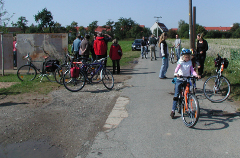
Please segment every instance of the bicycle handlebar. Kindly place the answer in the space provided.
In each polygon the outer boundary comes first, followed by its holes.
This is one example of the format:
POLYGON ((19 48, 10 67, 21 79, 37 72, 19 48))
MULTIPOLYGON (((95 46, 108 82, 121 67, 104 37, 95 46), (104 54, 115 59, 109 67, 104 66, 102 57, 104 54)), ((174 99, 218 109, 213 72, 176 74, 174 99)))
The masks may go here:
POLYGON ((176 77, 189 79, 198 79, 198 77, 194 76, 174 76, 176 77))

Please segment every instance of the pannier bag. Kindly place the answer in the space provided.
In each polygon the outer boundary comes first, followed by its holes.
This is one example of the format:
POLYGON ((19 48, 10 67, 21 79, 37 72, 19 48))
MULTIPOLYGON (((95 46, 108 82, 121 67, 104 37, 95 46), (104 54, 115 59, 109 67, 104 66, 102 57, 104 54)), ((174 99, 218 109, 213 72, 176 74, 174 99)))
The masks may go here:
POLYGON ((80 68, 76 66, 74 67, 72 67, 70 71, 72 79, 73 78, 77 78, 78 77, 80 72, 80 68))
POLYGON ((221 62, 224 62, 224 68, 227 68, 229 63, 227 59, 225 58, 216 58, 215 60, 214 58, 215 67, 220 67, 221 66, 221 62))
POLYGON ((45 67, 47 72, 53 72, 58 68, 59 62, 58 60, 50 60, 46 61, 45 67))

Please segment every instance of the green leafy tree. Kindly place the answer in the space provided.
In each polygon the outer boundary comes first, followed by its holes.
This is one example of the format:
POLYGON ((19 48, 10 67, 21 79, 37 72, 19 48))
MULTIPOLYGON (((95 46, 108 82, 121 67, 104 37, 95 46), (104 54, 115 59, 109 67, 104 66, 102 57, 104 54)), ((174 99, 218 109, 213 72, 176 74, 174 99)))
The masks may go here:
POLYGON ((235 32, 239 27, 240 29, 240 23, 234 23, 230 30, 230 32, 235 32))
POLYGON ((177 32, 176 30, 170 29, 168 32, 168 38, 176 38, 177 32))
POLYGON ((130 18, 127 18, 129 19, 121 17, 120 20, 119 18, 117 23, 116 21, 114 27, 115 31, 114 29, 115 38, 119 39, 123 39, 127 37, 127 33, 137 24, 130 18))
POLYGON ((202 26, 201 25, 197 25, 196 30, 197 35, 199 33, 203 33, 205 36, 207 33, 206 29, 202 26))
POLYGON ((189 24, 187 24, 184 20, 180 20, 178 23, 179 25, 178 30, 178 34, 180 38, 189 38, 189 24))
POLYGON ((86 33, 87 35, 87 33, 86 29, 82 26, 80 26, 78 30, 78 34, 79 33, 84 36, 86 33))
POLYGON ((98 26, 98 21, 93 21, 93 22, 89 24, 88 29, 88 31, 90 35, 94 35, 95 33, 95 31, 98 26))
POLYGON ((108 34, 112 37, 114 36, 113 30, 114 24, 116 22, 109 20, 105 23, 107 24, 103 26, 105 28, 109 30, 110 31, 105 32, 108 34))
POLYGON ((17 27, 19 27, 23 32, 24 34, 26 32, 28 20, 26 20, 26 17, 21 16, 20 18, 19 16, 17 23, 16 22, 17 27))
POLYGON ((51 33, 51 31, 52 33, 51 28, 54 24, 53 17, 50 11, 49 11, 45 8, 40 12, 37 13, 39 14, 34 15, 35 20, 38 24, 39 22, 39 28, 40 26, 43 30, 44 31, 43 27, 44 28, 49 28, 49 32, 51 33))
POLYGON ((4 9, 4 1, 2 0, 0 0, 0 32, 4 32, 4 33, 8 32, 6 28, 6 27, 8 24, 8 23, 12 17, 13 17, 14 13, 12 15, 8 15, 10 14, 4 9))
POLYGON ((239 28, 233 32, 232 37, 235 38, 240 38, 240 28, 239 28))

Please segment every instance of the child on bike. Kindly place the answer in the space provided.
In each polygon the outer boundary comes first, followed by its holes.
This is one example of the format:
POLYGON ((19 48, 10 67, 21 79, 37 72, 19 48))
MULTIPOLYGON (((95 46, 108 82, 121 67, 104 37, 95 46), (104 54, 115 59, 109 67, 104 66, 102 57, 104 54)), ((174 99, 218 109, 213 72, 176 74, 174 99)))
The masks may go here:
POLYGON ((186 80, 184 78, 180 78, 180 76, 190 76, 191 74, 199 78, 199 77, 195 71, 194 70, 192 65, 191 56, 191 51, 187 49, 186 49, 181 52, 182 55, 182 59, 178 61, 177 66, 174 73, 174 76, 178 76, 177 77, 175 84, 175 94, 174 94, 172 110, 170 114, 171 118, 173 119, 175 115, 175 111, 177 106, 178 97, 180 92, 182 83, 186 80))

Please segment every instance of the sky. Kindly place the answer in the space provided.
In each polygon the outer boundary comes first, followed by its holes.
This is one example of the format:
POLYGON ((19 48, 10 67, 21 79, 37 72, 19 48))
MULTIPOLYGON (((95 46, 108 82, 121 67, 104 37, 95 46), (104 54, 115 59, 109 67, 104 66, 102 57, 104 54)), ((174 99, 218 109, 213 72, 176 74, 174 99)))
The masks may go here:
MULTIPOLYGON (((25 17, 28 21, 28 27, 32 24, 37 25, 33 17, 45 8, 52 13, 53 21, 60 23, 64 27, 71 24, 74 21, 78 23, 78 26, 82 26, 86 27, 94 21, 98 21, 99 26, 105 25, 108 20, 117 22, 119 18, 130 18, 137 23, 149 28, 156 22, 157 18, 153 17, 162 17, 158 19, 169 29, 178 27, 178 21, 183 20, 187 23, 189 23, 189 0, 117 0, 119 1, 111 0, 4 0, 4 9, 11 15, 15 13, 11 19, 8 26, 11 26, 11 22, 16 23, 21 16, 25 17)), ((196 8, 196 23, 203 26, 210 27, 229 27, 234 23, 240 23, 240 13, 239 8, 240 4, 240 0, 192 0, 192 6, 196 8)))

